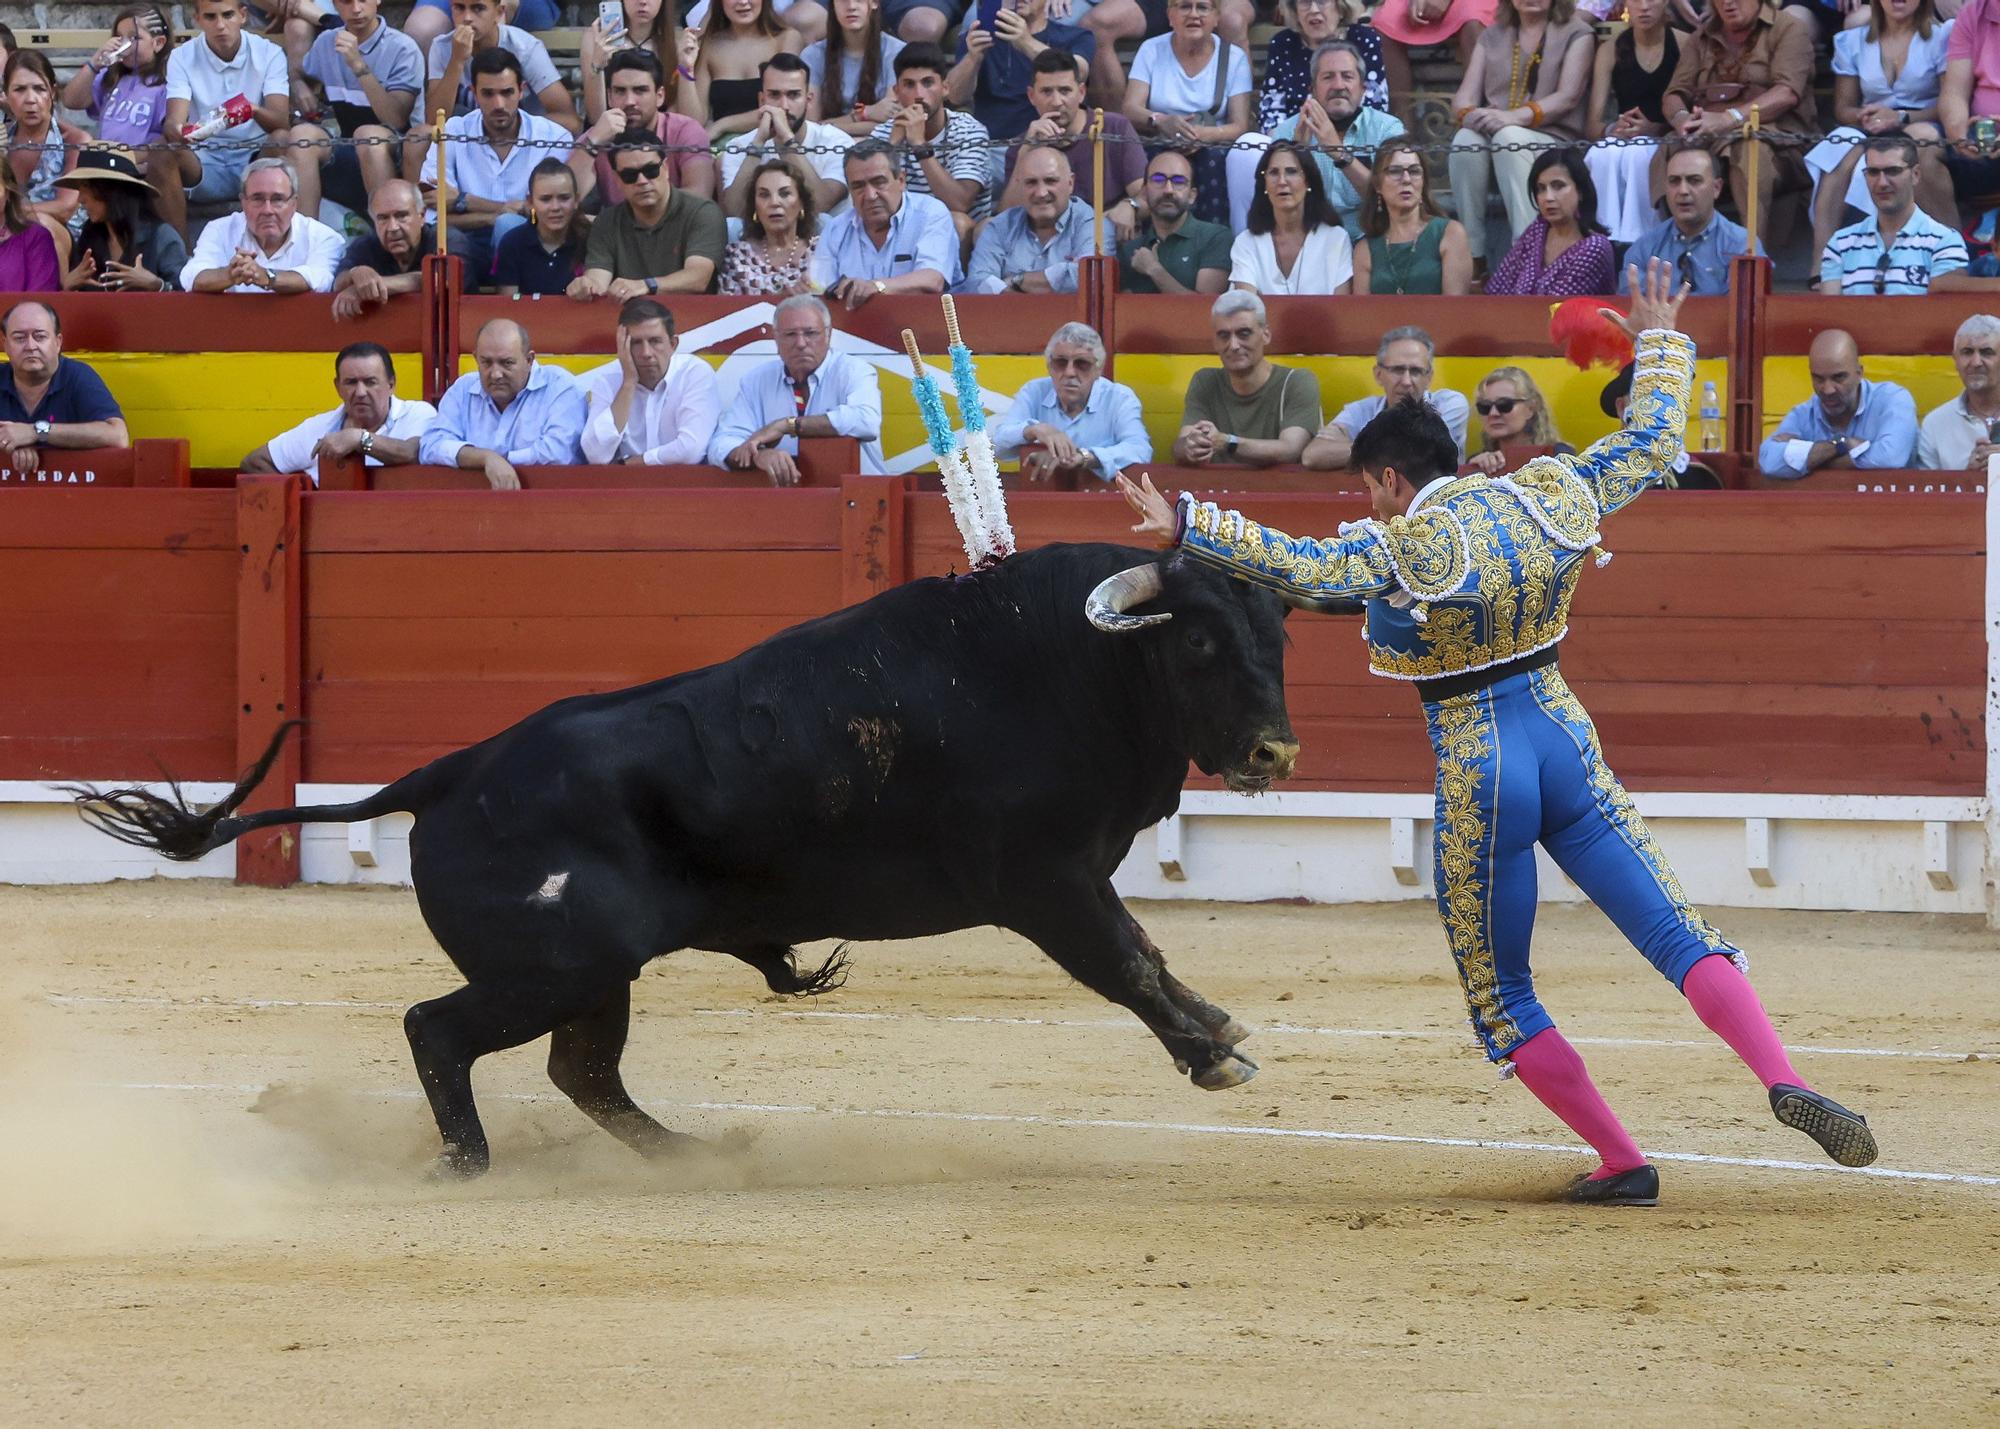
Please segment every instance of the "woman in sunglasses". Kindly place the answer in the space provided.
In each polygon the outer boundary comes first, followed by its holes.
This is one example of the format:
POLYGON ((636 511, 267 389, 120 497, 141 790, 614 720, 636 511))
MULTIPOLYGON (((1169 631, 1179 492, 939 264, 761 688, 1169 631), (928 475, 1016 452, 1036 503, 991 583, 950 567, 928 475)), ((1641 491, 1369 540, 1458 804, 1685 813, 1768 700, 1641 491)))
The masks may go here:
POLYGON ((1445 217, 1430 195, 1422 155, 1413 139, 1388 139, 1376 149, 1369 190, 1360 217, 1365 240, 1354 252, 1354 293, 1380 295, 1467 295, 1471 291, 1473 261, 1467 232, 1457 220, 1445 217))
POLYGON ((1588 169, 1575 149, 1547 150, 1537 157, 1530 171, 1529 188, 1538 214, 1518 238, 1485 286, 1488 295, 1536 295, 1563 297, 1612 293, 1615 262, 1611 244, 1597 218, 1597 194, 1588 169))
POLYGON ((1474 407, 1481 424, 1480 450, 1469 457, 1467 465, 1489 475, 1503 473, 1514 463, 1506 448, 1548 448, 1561 455, 1574 454, 1574 447, 1561 441, 1544 394, 1525 370, 1516 366, 1502 366, 1491 373, 1478 385, 1474 407))

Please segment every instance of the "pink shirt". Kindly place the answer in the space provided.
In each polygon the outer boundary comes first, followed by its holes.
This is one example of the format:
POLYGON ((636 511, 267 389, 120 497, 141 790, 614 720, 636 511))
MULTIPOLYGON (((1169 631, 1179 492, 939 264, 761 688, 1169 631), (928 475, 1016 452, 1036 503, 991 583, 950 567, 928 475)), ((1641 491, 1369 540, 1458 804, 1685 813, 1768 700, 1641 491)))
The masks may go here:
POLYGON ((1973 72, 1971 112, 1974 117, 2000 115, 2000 0, 1970 0, 1959 12, 1948 42, 1947 61, 1971 60, 1973 72))
MULTIPOLYGON (((696 150, 707 152, 710 146, 705 125, 691 117, 663 109, 655 126, 658 137, 669 147, 667 173, 675 188, 684 187, 683 168, 688 161, 701 156, 696 150)), ((596 154, 594 162, 597 181, 605 207, 624 200, 624 192, 612 166, 612 153, 608 150, 596 154)))

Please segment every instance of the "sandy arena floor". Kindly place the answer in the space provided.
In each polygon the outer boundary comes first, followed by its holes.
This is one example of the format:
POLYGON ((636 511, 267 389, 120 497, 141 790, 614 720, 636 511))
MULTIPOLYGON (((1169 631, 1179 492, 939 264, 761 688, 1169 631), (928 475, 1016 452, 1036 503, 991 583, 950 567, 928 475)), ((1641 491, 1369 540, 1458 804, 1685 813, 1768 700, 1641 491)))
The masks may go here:
POLYGON ((1813 1163, 1814 1167, 1663 1162, 1666 1201, 1657 1211, 1587 1212, 1541 1199, 1587 1161, 1559 1150, 1439 1145, 1447 1139, 1569 1144, 1567 1132, 1469 1050, 1450 967, 1428 906, 1321 908, 1152 905, 1138 911, 1185 980, 1265 1030, 1249 1045, 1264 1073, 1232 1093, 1195 1091, 1138 1025, 1072 984, 1025 943, 991 931, 860 950, 850 987, 807 1007, 770 1001, 748 968, 698 953, 658 963, 640 983, 627 1082, 669 1124, 742 1142, 703 1166, 647 1166, 552 1097, 538 1045, 482 1062, 479 1082, 497 1169, 471 1187, 424 1180, 437 1141, 407 1060, 399 1009, 454 985, 405 892, 160 884, 0 893, 0 1420, 16 1424, 1159 1424, 1702 1422, 1974 1423, 2000 1421, 2000 945, 1981 926, 1909 917, 1727 914, 1790 1043, 1805 1075, 1871 1114, 1889 1167, 1968 1179, 1907 1180, 1818 1169, 1817 1148, 1771 1121, 1760 1089, 1593 911, 1546 912, 1538 959, 1547 1000, 1583 1048, 1607 1093, 1652 1152, 1813 1163))

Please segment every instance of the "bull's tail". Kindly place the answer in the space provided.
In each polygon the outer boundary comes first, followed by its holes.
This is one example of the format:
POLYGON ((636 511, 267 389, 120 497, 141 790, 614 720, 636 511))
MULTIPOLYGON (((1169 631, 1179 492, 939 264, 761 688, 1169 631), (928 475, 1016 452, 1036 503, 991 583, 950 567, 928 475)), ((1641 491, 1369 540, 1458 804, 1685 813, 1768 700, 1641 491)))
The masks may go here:
POLYGON ((366 799, 349 804, 272 809, 237 818, 234 812, 264 780, 292 729, 303 722, 295 720, 283 724, 265 751, 222 801, 201 810, 188 805, 179 783, 170 781, 165 798, 139 785, 101 791, 78 785, 60 786, 74 798, 83 821, 116 840, 156 852, 174 861, 193 861, 251 831, 276 825, 324 822, 356 822, 399 811, 416 811, 429 766, 399 779, 366 799))

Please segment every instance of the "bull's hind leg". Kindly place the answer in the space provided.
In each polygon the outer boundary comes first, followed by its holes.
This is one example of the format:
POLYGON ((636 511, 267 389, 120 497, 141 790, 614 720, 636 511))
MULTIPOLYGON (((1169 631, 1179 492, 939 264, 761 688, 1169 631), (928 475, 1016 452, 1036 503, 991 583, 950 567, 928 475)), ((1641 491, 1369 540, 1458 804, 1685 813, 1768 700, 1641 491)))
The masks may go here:
POLYGON ((662 1156, 699 1144, 697 1138, 665 1128, 632 1100, 621 1079, 620 1064, 628 1033, 630 1016, 630 983, 621 984, 601 1005, 553 1029, 547 1070, 554 1085, 597 1124, 637 1152, 648 1157, 662 1156))

